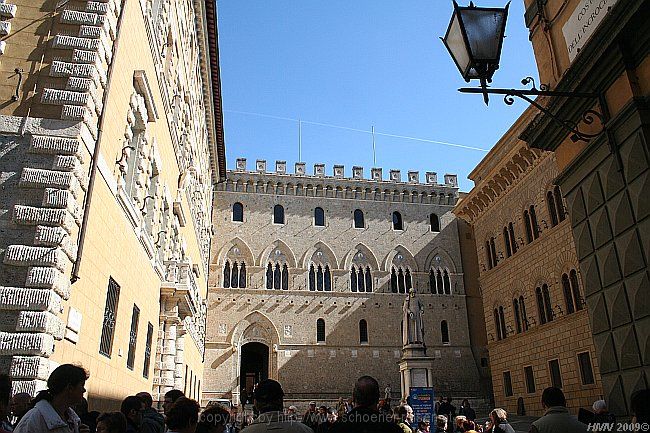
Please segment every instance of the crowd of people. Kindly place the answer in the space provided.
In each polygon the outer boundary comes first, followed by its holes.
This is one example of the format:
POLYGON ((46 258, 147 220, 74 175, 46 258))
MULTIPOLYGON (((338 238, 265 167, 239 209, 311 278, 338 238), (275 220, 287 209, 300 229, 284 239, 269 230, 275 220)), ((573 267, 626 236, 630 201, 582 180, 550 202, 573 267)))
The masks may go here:
MULTIPOLYGON (((484 423, 477 422, 476 413, 468 400, 463 400, 457 414, 451 398, 440 398, 435 405, 436 416, 432 419, 417 419, 406 398, 393 408, 389 398, 380 399, 379 383, 371 376, 362 376, 356 381, 350 400, 340 399, 335 407, 319 406, 313 400, 301 418, 295 406, 285 407, 283 388, 277 381, 266 379, 257 384, 252 396, 255 412, 255 418, 240 417, 231 409, 218 405, 210 405, 202 411, 198 402, 187 397, 179 390, 170 390, 164 396, 161 413, 154 409, 152 396, 145 391, 122 399, 120 411, 100 413, 88 410, 88 404, 84 397, 87 373, 82 367, 66 364, 54 369, 47 382, 47 388, 32 399, 28 393, 18 393, 12 396, 12 385, 9 376, 0 374, 0 433, 240 433, 264 433, 271 432, 306 433, 516 433, 508 421, 506 410, 499 408, 492 410, 484 423)), ((569 413, 562 389, 551 387, 543 390, 541 402, 545 414, 531 424, 530 433, 580 433, 589 431, 586 424, 569 413)), ((650 422, 650 389, 637 391, 632 397, 632 408, 634 415, 629 431, 643 431, 642 426, 650 422)), ((608 411, 604 401, 600 400, 594 403, 589 422, 607 423, 614 432, 615 418, 608 411)), ((601 423, 598 431, 606 431, 601 423)))

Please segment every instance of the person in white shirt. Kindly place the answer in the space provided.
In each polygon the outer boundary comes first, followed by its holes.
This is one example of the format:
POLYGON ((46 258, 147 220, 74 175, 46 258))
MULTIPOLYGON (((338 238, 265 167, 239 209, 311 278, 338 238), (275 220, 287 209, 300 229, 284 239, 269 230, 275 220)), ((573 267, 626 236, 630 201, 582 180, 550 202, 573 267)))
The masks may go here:
POLYGON ((89 376, 87 372, 81 367, 70 364, 63 364, 55 369, 49 377, 47 383, 48 389, 39 393, 35 399, 35 406, 26 413, 14 429, 14 433, 80 433, 80 419, 71 407, 82 402, 85 391, 85 383, 89 376))

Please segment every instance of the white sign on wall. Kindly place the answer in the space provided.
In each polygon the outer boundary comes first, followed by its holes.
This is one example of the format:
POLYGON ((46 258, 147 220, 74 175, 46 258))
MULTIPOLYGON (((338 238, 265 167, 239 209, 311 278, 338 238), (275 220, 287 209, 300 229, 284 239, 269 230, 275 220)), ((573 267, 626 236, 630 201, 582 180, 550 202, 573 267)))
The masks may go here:
POLYGON ((567 46, 570 62, 574 60, 578 53, 592 35, 596 29, 618 0, 582 0, 567 21, 563 28, 563 32, 567 46))

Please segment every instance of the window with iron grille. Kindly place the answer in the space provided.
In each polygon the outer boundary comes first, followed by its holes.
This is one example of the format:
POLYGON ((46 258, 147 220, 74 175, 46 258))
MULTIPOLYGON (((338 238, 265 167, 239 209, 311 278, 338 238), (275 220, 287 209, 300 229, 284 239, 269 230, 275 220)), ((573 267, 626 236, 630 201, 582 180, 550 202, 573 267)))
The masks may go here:
POLYGON ((150 323, 148 323, 147 335, 146 340, 144 359, 143 372, 143 377, 148 379, 149 375, 150 364, 152 345, 153 329, 153 325, 150 323))
POLYGON ((109 279, 106 302, 101 335, 99 353, 110 358, 112 350, 117 313, 119 299, 120 287, 114 279, 110 278, 109 279))
POLYGON ((138 327, 140 312, 139 308, 134 303, 133 307, 132 318, 130 330, 129 341, 129 346, 127 360, 127 366, 130 370, 134 369, 135 356, 137 340, 137 335, 138 327))

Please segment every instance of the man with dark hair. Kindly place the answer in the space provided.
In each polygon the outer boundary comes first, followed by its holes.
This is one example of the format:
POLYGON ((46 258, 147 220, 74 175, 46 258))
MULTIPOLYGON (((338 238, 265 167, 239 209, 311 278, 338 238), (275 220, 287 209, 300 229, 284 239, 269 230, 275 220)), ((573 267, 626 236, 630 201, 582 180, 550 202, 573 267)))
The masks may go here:
POLYGON ((120 412, 109 412, 100 414, 97 419, 97 426, 96 433, 124 433, 127 428, 127 424, 126 417, 120 412))
POLYGON ((21 392, 14 395, 11 401, 11 405, 10 406, 12 415, 16 418, 13 425, 15 427, 26 413, 32 408, 31 398, 30 394, 25 392, 21 392))
POLYGON ((139 431, 142 418, 141 416, 142 404, 141 400, 136 396, 128 396, 122 401, 120 411, 126 417, 127 421, 127 433, 138 433, 139 431))
POLYGON ((194 433, 197 427, 200 408, 199 404, 194 400, 184 397, 180 397, 168 408, 168 412, 166 422, 169 432, 184 433, 194 433))
POLYGON ((313 433, 312 429, 290 417, 283 414, 283 401, 284 393, 281 386, 277 381, 271 379, 267 379, 260 382, 253 393, 253 399, 255 407, 259 412, 259 416, 247 427, 241 432, 246 433, 262 433, 274 431, 280 431, 284 433, 313 433))
POLYGON ((403 433, 400 427, 378 411, 378 405, 380 393, 380 388, 378 383, 373 377, 367 376, 361 376, 356 383, 353 392, 353 396, 354 408, 347 414, 341 418, 340 422, 334 425, 330 432, 333 433, 403 433))
POLYGON ((579 421, 576 417, 571 415, 566 407, 566 399, 561 389, 554 387, 549 387, 544 390, 542 394, 542 406, 545 411, 544 415, 532 424, 529 433, 587 433, 587 426, 579 421))
POLYGON ((181 390, 173 389, 165 393, 164 397, 163 408, 163 413, 167 417, 169 409, 173 403, 177 401, 179 398, 184 397, 184 394, 181 390))
POLYGON ((140 399, 142 406, 142 421, 140 429, 140 433, 164 433, 165 426, 163 416, 158 413, 157 411, 152 408, 153 400, 151 395, 147 392, 141 392, 135 395, 140 399))

